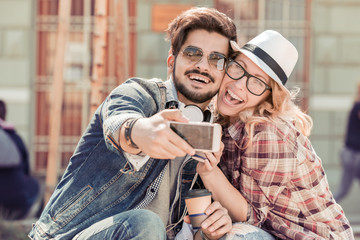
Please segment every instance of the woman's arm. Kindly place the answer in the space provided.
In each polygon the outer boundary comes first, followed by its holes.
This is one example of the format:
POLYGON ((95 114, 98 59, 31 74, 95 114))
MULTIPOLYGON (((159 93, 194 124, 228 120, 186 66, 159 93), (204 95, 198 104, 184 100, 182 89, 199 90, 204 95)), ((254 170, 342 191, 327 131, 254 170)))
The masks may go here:
POLYGON ((222 206, 227 209, 231 218, 233 222, 243 222, 247 220, 248 204, 246 200, 237 189, 232 186, 232 185, 227 179, 221 170, 216 166, 212 171, 205 175, 200 175, 203 182, 205 186, 212 194, 213 199, 220 202, 222 206))
POLYGON ((221 144, 221 148, 219 152, 215 153, 205 153, 208 160, 203 163, 198 163, 197 170, 205 186, 212 194, 213 199, 220 202, 223 207, 227 209, 230 216, 233 222, 243 222, 247 220, 248 204, 246 200, 241 194, 228 180, 221 170, 217 165, 219 163, 223 148, 225 144, 221 144))

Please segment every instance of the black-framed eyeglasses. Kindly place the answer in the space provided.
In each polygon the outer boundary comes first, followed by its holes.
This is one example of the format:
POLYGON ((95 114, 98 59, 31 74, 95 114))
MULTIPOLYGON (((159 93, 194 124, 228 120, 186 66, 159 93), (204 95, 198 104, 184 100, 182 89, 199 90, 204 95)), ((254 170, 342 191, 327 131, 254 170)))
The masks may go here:
MULTIPOLYGON (((181 51, 184 57, 188 60, 193 63, 197 63, 203 58, 204 54, 202 50, 202 49, 193 46, 189 46, 182 50, 181 51)), ((226 56, 223 54, 216 52, 211 52, 207 57, 207 58, 209 65, 214 67, 218 70, 222 71, 225 69, 226 61, 226 56)))
POLYGON ((244 77, 244 75, 247 79, 246 82, 246 86, 249 92, 253 94, 253 95, 260 96, 267 90, 272 91, 271 87, 262 80, 248 73, 239 63, 234 60, 230 60, 227 64, 226 69, 226 73, 230 78, 234 80, 238 80, 244 77))

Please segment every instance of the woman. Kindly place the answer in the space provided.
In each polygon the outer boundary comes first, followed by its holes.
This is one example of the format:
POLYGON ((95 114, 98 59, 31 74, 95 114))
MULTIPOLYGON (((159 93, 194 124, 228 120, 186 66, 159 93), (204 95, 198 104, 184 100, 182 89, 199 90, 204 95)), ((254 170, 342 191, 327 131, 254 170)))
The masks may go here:
MULTIPOLYGON (((208 190, 212 192, 214 200, 218 201, 228 210, 233 222, 240 222, 233 225, 233 230, 227 234, 227 238, 236 239, 275 239, 354 239, 351 227, 341 207, 335 201, 331 193, 321 161, 314 151, 308 138, 312 125, 311 117, 302 112, 292 101, 293 94, 284 86, 298 59, 297 49, 286 39, 275 31, 267 30, 256 37, 241 48, 234 42, 230 42, 236 54, 229 63, 217 99, 217 106, 220 116, 219 121, 224 128, 223 139, 225 145, 220 164, 217 155, 207 154, 209 161, 203 164, 198 164, 197 171, 208 190)), ((203 235, 211 239, 212 231, 204 231, 203 235)), ((203 230, 208 227, 205 220, 202 226, 203 230)))
POLYGON ((340 155, 342 166, 342 176, 340 182, 337 193, 333 195, 337 202, 340 202, 343 198, 347 196, 351 188, 353 180, 357 179, 360 180, 360 80, 357 87, 357 94, 356 92, 355 100, 349 114, 348 119, 347 127, 345 137, 344 145, 340 153, 340 155))

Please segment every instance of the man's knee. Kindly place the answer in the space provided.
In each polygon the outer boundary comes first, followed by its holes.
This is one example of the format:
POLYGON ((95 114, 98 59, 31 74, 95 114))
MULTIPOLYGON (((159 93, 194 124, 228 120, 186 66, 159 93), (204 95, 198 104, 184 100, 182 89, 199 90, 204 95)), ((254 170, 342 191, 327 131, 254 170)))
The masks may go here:
POLYGON ((166 239, 166 234, 164 225, 159 216, 152 212, 147 210, 129 210, 131 211, 124 212, 102 220, 94 224, 88 228, 77 234, 73 239, 79 240, 86 239, 96 240, 101 239, 128 239, 141 240, 139 239, 157 240, 166 239))
POLYGON ((133 213, 131 216, 131 219, 128 220, 133 221, 142 228, 146 225, 147 226, 155 228, 164 228, 164 224, 158 215, 153 212, 149 210, 146 210, 141 209, 137 210, 130 210, 134 212, 133 213))
POLYGON ((131 213, 129 218, 127 222, 129 224, 129 228, 128 230, 133 234, 139 237, 141 236, 146 238, 143 239, 166 239, 166 235, 165 228, 164 224, 158 215, 151 211, 147 210, 131 210, 132 213, 131 213), (156 236, 153 235, 156 234, 156 236))

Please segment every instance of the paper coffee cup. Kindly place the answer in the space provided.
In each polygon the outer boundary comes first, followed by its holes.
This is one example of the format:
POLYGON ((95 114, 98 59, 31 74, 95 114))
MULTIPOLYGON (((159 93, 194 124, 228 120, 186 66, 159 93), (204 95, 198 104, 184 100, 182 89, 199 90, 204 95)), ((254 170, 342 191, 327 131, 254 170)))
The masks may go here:
POLYGON ((184 197, 185 201, 188 211, 191 223, 193 229, 199 229, 201 224, 207 217, 205 213, 206 208, 211 204, 211 192, 210 192, 206 189, 196 189, 192 190, 189 190, 184 197))

